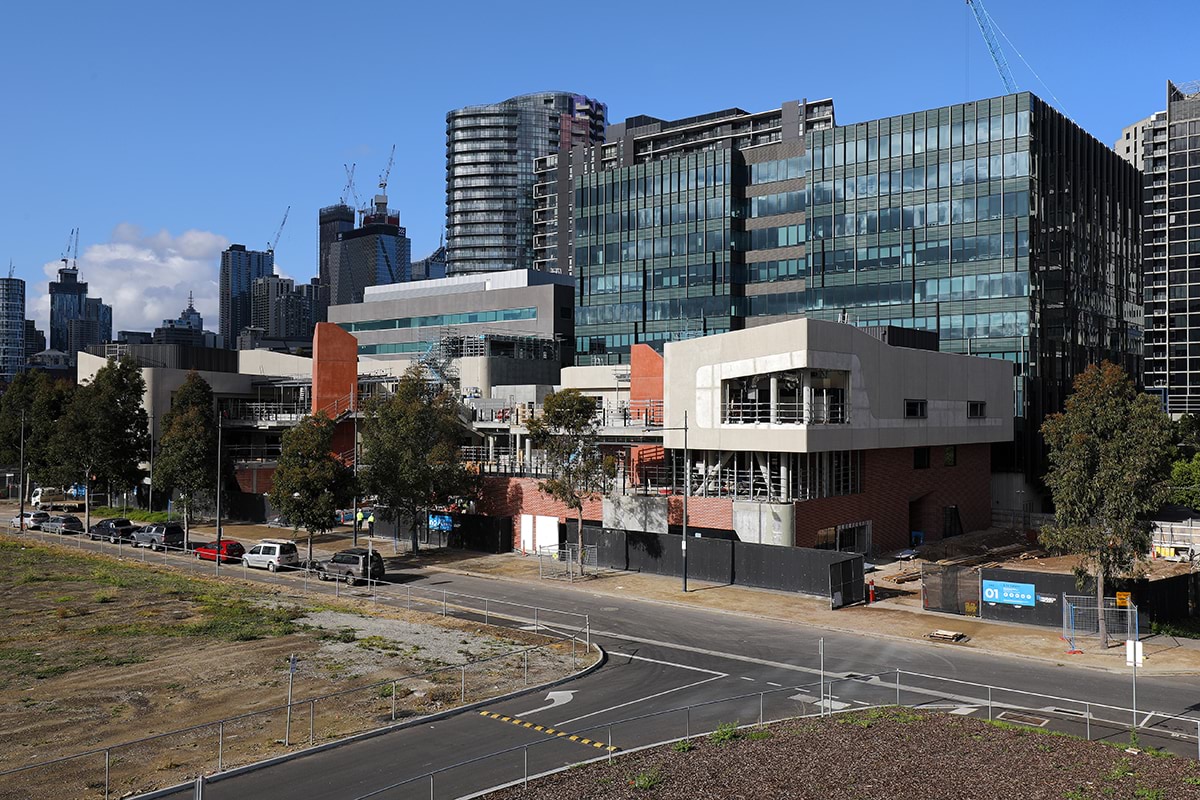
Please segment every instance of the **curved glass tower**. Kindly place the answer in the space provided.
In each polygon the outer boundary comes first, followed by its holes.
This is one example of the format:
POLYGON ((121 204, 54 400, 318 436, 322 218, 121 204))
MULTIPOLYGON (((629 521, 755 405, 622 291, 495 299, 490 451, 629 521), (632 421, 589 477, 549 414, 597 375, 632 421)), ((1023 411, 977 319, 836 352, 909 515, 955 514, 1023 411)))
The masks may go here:
POLYGON ((606 113, 605 105, 584 96, 561 92, 547 92, 519 96, 499 103, 462 108, 447 113, 446 167, 447 197, 446 255, 450 274, 533 268, 534 160, 577 144, 603 142, 606 113))

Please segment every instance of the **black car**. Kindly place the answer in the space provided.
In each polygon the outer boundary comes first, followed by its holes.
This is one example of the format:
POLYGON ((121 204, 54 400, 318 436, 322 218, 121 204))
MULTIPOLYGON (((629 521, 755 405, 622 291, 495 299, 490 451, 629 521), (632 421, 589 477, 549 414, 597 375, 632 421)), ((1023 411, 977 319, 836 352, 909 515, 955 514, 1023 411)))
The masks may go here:
POLYGON ((106 539, 111 543, 134 542, 134 533, 137 528, 130 520, 122 518, 114 518, 102 520, 91 527, 88 532, 89 538, 93 540, 106 539))

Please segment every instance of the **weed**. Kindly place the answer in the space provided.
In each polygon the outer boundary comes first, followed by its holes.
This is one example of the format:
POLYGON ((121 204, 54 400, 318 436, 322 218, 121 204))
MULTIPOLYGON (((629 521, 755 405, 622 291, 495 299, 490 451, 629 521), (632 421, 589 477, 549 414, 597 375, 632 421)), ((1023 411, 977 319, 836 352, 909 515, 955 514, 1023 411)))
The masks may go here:
POLYGON ((1165 791, 1161 789, 1151 789, 1143 787, 1139 787, 1135 790, 1134 797, 1140 800, 1165 800, 1165 791))
POLYGON ((1038 743, 1036 746, 1039 751, 1046 752, 1050 752, 1052 749, 1052 745, 1045 743, 1038 743))
POLYGON ((381 636, 375 635, 373 636, 368 636, 356 641, 357 646, 365 649, 386 652, 393 654, 401 649, 399 645, 393 641, 381 636))
POLYGON ((106 590, 101 590, 94 593, 92 597, 93 602, 100 603, 109 603, 114 601, 117 596, 115 592, 106 590))
POLYGON ((1196 786, 1200 786, 1200 777, 1194 776, 1186 776, 1182 779, 1184 784, 1196 786))
POLYGON ((695 748, 695 744, 689 739, 685 739, 676 742, 672 745, 672 749, 676 752, 682 753, 686 753, 691 751, 695 748))
POLYGON ((1152 633, 1180 638, 1200 638, 1200 620, 1191 619, 1160 622, 1151 622, 1152 633))
POLYGON ((639 773, 630 781, 630 785, 639 790, 649 790, 654 788, 662 782, 663 778, 662 772, 657 768, 639 773))
POLYGON ((746 734, 746 738, 750 740, 764 740, 769 739, 774 735, 771 731, 763 729, 757 729, 746 734))
MULTIPOLYGON (((323 629, 317 634, 317 638, 323 640, 345 643, 351 643, 356 641, 357 635, 353 628, 346 627, 336 630, 323 629)), ((379 637, 368 637, 368 640, 374 638, 381 638, 379 637)))
POLYGON ((713 732, 708 735, 708 739, 716 745, 723 745, 738 739, 741 735, 736 721, 732 723, 721 723, 713 732))
POLYGON ((1123 778, 1134 774, 1128 759, 1122 758, 1114 766, 1106 776, 1106 780, 1111 781, 1118 781, 1123 778))
POLYGON ((1077 789, 1068 791, 1064 793, 1065 800, 1089 800, 1088 792, 1082 786, 1077 789))

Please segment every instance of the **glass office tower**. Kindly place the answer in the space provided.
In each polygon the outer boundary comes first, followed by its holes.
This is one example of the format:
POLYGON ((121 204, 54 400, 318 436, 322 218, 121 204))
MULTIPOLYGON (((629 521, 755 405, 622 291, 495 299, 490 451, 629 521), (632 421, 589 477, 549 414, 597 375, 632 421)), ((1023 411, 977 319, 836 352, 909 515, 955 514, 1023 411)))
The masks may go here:
POLYGON ((227 348, 233 348, 242 329, 252 324, 252 286, 257 279, 274 274, 273 251, 253 251, 240 244, 233 244, 222 253, 219 280, 219 330, 227 348))
POLYGON ((807 264, 803 308, 809 316, 867 324, 891 324, 939 332, 942 350, 1006 359, 1014 364, 1018 448, 1001 456, 997 467, 1039 476, 1043 468, 1040 437, 1035 434, 1046 415, 1060 410, 1076 375, 1088 365, 1106 359, 1119 364, 1136 377, 1142 373, 1142 320, 1139 240, 1141 176, 1135 168, 1034 95, 1024 93, 882 119, 810 135, 807 264))

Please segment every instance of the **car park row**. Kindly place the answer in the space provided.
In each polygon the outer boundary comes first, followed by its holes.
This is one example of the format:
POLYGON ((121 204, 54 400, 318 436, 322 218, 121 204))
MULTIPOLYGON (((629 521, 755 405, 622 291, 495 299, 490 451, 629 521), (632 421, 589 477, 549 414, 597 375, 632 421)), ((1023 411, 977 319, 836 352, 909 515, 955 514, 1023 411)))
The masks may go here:
MULTIPOLYGON (((307 563, 301 561, 295 542, 284 539, 263 539, 247 549, 237 540, 224 538, 217 542, 185 542, 185 530, 177 523, 160 523, 138 526, 126 518, 108 518, 96 522, 85 533, 92 541, 103 540, 115 544, 126 543, 155 550, 191 551, 197 559, 228 564, 243 563, 246 567, 266 569, 270 571, 310 569, 322 580, 342 581, 350 585, 365 581, 379 581, 384 579, 385 567, 379 551, 358 547, 341 550, 330 559, 307 563)), ((51 516, 45 512, 31 511, 10 520, 12 529, 35 530, 63 535, 84 534, 84 525, 77 517, 69 515, 51 516)))

